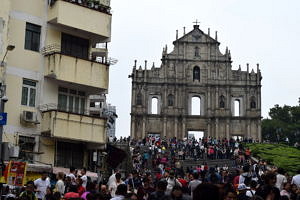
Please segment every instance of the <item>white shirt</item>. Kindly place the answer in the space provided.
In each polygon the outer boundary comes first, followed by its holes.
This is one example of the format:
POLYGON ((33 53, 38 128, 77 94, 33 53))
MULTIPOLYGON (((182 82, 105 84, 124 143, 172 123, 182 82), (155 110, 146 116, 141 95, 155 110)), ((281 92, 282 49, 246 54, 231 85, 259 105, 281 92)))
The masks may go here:
POLYGON ((36 180, 35 179, 34 184, 37 188, 36 197, 39 199, 44 199, 44 196, 45 198, 47 188, 50 187, 50 181, 48 179, 44 180, 43 180, 40 178, 36 180))
POLYGON ((294 184, 296 184, 299 189, 300 187, 300 174, 293 176, 292 181, 291 183, 294 184))
POLYGON ((117 186, 124 183, 123 182, 123 181, 120 180, 120 182, 118 184, 117 181, 113 181, 109 186, 109 191, 111 192, 111 196, 114 197, 117 195, 115 194, 117 189, 117 186))
POLYGON ((76 179, 75 175, 72 173, 71 173, 66 176, 70 177, 72 182, 74 182, 76 179))
POLYGON ((60 192, 61 195, 63 195, 65 191, 65 186, 63 181, 62 180, 58 180, 56 184, 56 189, 59 193, 60 192))
POLYGON ((246 196, 251 197, 254 195, 255 195, 256 191, 254 190, 249 190, 246 192, 246 196))
POLYGON ((283 184, 287 182, 287 178, 285 176, 281 174, 277 174, 276 179, 276 185, 275 186, 281 191, 283 187, 283 184))
POLYGON ((190 188, 191 193, 191 197, 193 197, 193 192, 196 187, 200 184, 201 184, 201 181, 197 179, 193 180, 189 183, 188 188, 190 188))
POLYGON ((84 174, 81 178, 82 182, 83 181, 82 185, 85 189, 87 185, 87 176, 85 175, 84 174))

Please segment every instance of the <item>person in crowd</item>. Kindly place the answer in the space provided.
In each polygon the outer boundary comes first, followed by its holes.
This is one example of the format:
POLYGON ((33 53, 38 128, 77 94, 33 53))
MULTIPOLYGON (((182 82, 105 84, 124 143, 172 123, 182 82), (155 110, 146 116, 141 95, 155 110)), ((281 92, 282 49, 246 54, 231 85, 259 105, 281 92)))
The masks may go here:
POLYGON ((250 184, 250 188, 251 189, 247 190, 246 195, 247 197, 251 198, 255 195, 256 191, 257 183, 255 180, 251 180, 250 184))
POLYGON ((25 192, 24 190, 21 194, 20 192, 19 199, 22 200, 36 200, 36 197, 34 191, 34 183, 33 181, 29 181, 26 183, 26 187, 25 192))
POLYGON ((238 191, 237 200, 247 200, 251 199, 246 195, 247 190, 247 186, 243 183, 241 183, 240 185, 239 183, 237 190, 238 188, 238 191))
POLYGON ((170 193, 172 190, 174 186, 178 186, 182 187, 182 185, 175 176, 174 170, 173 172, 172 170, 169 174, 169 177, 166 178, 167 184, 167 190, 166 192, 170 193))
POLYGON ((71 200, 69 199, 79 198, 80 198, 80 197, 77 191, 77 186, 75 185, 71 185, 69 189, 69 193, 68 191, 64 196, 64 199, 71 200))
POLYGON ((52 188, 48 187, 46 191, 45 200, 54 200, 53 192, 52 188))
POLYGON ((143 181, 143 185, 138 188, 137 195, 138 200, 140 200, 149 199, 147 198, 151 195, 150 194, 154 192, 155 190, 152 186, 151 188, 150 181, 148 178, 145 178, 143 181))
POLYGON ((287 198, 290 199, 291 195, 291 184, 289 182, 285 182, 283 185, 283 189, 280 191, 280 195, 283 196, 289 197, 287 198))
POLYGON ((199 179, 199 174, 197 173, 195 173, 191 175, 192 179, 189 183, 188 187, 191 193, 191 197, 193 197, 193 192, 198 185, 202 183, 201 182, 199 179))
POLYGON ((219 200, 221 199, 221 195, 219 189, 216 185, 209 183, 202 183, 197 186, 193 192, 193 200, 210 200, 214 199, 215 200, 219 200))
POLYGON ((182 187, 175 185, 177 186, 174 186, 170 195, 171 199, 170 197, 170 200, 191 200, 192 198, 188 195, 184 194, 183 191, 182 187))
POLYGON ((87 185, 86 190, 81 196, 82 199, 87 200, 87 195, 91 193, 94 193, 92 194, 96 193, 96 184, 93 182, 88 182, 87 185))
POLYGON ((82 185, 84 188, 85 190, 87 185, 88 179, 88 178, 86 174, 87 171, 86 168, 83 168, 81 171, 81 177, 80 177, 82 181, 82 185))
MULTIPOLYGON (((111 197, 111 200, 121 200, 125 199, 125 197, 127 194, 127 186, 124 184, 122 183, 118 185, 116 190, 115 195, 112 199, 111 197)), ((116 177, 117 179, 117 174, 116 177)))
POLYGON ((156 191, 150 194, 149 198, 147 199, 150 200, 168 200, 168 195, 166 195, 167 184, 169 183, 165 182, 167 181, 161 180, 157 182, 156 187, 156 191))
POLYGON ((297 174, 292 177, 292 182, 290 183, 297 185, 297 186, 300 190, 300 168, 297 172, 297 174))
POLYGON ((66 176, 71 178, 71 184, 75 185, 76 183, 76 177, 77 173, 76 172, 76 168, 71 166, 69 170, 70 172, 71 173, 67 174, 68 175, 66 176))
POLYGON ((39 178, 34 181, 34 185, 36 188, 36 196, 38 200, 44 200, 46 194, 47 188, 51 187, 50 186, 50 182, 47 178, 48 176, 47 172, 43 172, 41 178, 39 178))
POLYGON ((108 190, 106 185, 105 184, 101 184, 100 189, 100 194, 102 195, 104 200, 108 200, 111 199, 111 196, 108 190))
MULTIPOLYGON (((116 180, 112 182, 111 183, 109 186, 109 190, 111 194, 112 197, 115 197, 118 185, 123 184, 123 181, 121 179, 121 175, 120 173, 116 173, 115 178, 116 180)), ((126 190, 127 192, 127 189, 126 190)))
POLYGON ((63 179, 64 181, 64 174, 63 172, 59 172, 57 175, 57 178, 58 180, 55 185, 55 191, 60 193, 60 194, 62 197, 65 192, 65 185, 63 179))
POLYGON ((285 175, 284 174, 285 172, 283 168, 278 168, 277 171, 276 179, 276 183, 275 186, 280 190, 282 190, 284 183, 288 182, 287 181, 287 179, 285 175))
POLYGON ((77 178, 76 180, 77 190, 77 194, 78 192, 79 196, 83 196, 82 195, 85 191, 85 187, 83 187, 83 179, 79 178, 77 178))

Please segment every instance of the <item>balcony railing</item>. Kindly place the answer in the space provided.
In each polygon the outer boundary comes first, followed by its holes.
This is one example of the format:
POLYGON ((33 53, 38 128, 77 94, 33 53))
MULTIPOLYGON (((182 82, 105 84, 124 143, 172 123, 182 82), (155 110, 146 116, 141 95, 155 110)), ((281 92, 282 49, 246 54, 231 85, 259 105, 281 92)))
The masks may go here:
MULTIPOLYGON (((89 55, 89 59, 87 59, 79 58, 81 59, 99 63, 106 65, 113 65, 117 63, 118 61, 117 59, 104 56, 103 57, 97 56, 95 56, 94 52, 91 52, 89 55)), ((61 46, 58 44, 51 44, 46 46, 41 49, 41 53, 45 56, 54 54, 56 53, 69 56, 73 56, 71 55, 62 53, 61 50, 61 46)), ((92 48, 95 49, 100 49, 98 48, 92 48)), ((106 51, 108 50, 106 49, 105 49, 106 51)), ((74 57, 76 57, 75 55, 74 57)))
POLYGON ((89 107, 88 109, 84 108, 78 108, 63 106, 54 103, 50 103, 48 104, 44 104, 39 106, 39 110, 42 112, 53 111, 63 112, 65 113, 81 115, 93 117, 100 118, 107 118, 108 116, 106 112, 102 112, 102 108, 101 110, 99 107, 99 109, 101 112, 99 112, 99 115, 96 115, 92 113, 90 113, 91 109, 89 107))
MULTIPOLYGON (((110 1, 111 0, 61 0, 64 1, 75 4, 91 9, 108 14, 111 14, 110 1)), ((53 6, 57 0, 50 0, 50 6, 53 6)))
POLYGON ((79 112, 85 112, 80 114, 60 107, 55 104, 48 104, 38 107, 42 111, 41 128, 41 132, 44 136, 49 137, 61 138, 82 141, 90 142, 95 143, 106 143, 106 136, 107 118, 97 116, 89 115, 86 110, 79 112))

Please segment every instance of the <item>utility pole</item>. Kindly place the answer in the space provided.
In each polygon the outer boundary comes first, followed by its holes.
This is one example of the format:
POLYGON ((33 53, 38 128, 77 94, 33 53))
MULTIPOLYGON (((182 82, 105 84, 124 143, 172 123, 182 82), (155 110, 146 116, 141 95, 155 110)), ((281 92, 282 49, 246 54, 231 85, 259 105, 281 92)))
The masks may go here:
POLYGON ((6 96, 6 87, 5 83, 6 75, 5 71, 6 69, 6 64, 4 61, 7 55, 8 51, 10 51, 14 50, 15 46, 13 45, 9 45, 6 47, 6 51, 2 60, 0 64, 0 67, 4 69, 1 70, 3 71, 1 79, 0 88, 0 155, 1 161, 3 160, 2 153, 2 148, 3 130, 3 125, 7 124, 6 123, 7 115, 8 114, 4 113, 4 108, 5 104, 8 100, 8 98, 6 96))

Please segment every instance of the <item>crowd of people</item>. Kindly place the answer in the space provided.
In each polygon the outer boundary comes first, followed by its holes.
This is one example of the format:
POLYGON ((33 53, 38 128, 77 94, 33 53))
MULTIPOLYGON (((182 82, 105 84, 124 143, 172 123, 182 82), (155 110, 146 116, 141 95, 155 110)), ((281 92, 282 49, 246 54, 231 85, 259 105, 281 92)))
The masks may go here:
POLYGON ((252 140, 242 141, 231 139, 227 140, 226 138, 217 140, 212 138, 178 140, 174 138, 168 140, 155 137, 149 137, 139 141, 125 139, 130 142, 133 170, 129 173, 116 169, 111 175, 108 180, 99 182, 91 180, 86 174, 86 168, 77 171, 71 166, 69 174, 58 173, 54 182, 45 173, 38 179, 34 181, 29 181, 23 189, 16 196, 10 195, 5 196, 7 200, 21 199, 22 200, 58 200, 62 199, 71 200, 186 200, 248 200, 252 199, 275 200, 300 200, 300 169, 297 175, 290 176, 282 168, 270 168, 265 161, 254 161, 251 156, 251 151, 243 146, 243 142, 256 142, 252 140), (217 160, 225 159, 233 161, 234 166, 210 166, 204 161, 217 160), (188 160, 193 161, 197 165, 184 168, 182 164, 188 160))

